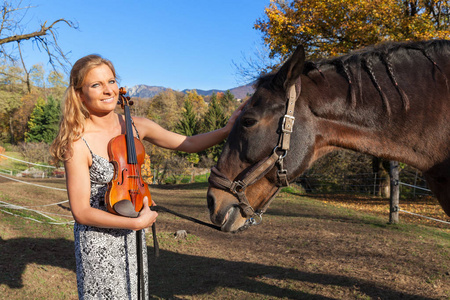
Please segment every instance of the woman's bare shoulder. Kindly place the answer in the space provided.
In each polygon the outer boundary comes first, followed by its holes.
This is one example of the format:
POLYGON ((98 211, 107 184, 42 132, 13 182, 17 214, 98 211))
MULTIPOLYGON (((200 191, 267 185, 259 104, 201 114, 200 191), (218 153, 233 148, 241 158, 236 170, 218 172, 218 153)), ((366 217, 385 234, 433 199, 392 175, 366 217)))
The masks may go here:
POLYGON ((83 139, 79 137, 79 139, 74 141, 72 144, 72 151, 71 156, 68 162, 77 163, 81 163, 86 162, 89 166, 91 163, 91 157, 89 149, 87 145, 83 139))

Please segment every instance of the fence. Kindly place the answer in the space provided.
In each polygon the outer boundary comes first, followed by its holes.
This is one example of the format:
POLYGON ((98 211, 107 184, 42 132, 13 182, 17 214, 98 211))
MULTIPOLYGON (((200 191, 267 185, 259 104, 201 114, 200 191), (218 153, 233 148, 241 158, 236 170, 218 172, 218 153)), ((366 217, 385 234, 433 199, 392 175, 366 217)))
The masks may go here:
POLYGON ((420 217, 443 223, 450 224, 450 222, 433 218, 415 213, 400 209, 400 187, 404 187, 409 188, 414 190, 414 193, 417 190, 431 194, 431 190, 424 187, 417 186, 400 181, 399 170, 399 164, 395 161, 390 161, 390 175, 391 179, 390 186, 391 191, 390 196, 390 211, 389 222, 394 224, 399 222, 399 212, 411 214, 420 217))
MULTIPOLYGON (((308 175, 297 178, 296 183, 300 184, 307 193, 345 193, 371 195, 377 196, 382 195, 383 190, 385 195, 389 195, 390 182, 388 177, 378 177, 378 173, 366 173, 362 174, 352 174, 354 175, 343 174, 335 177, 316 175, 308 175)), ((425 196, 432 195, 431 191, 427 188, 426 181, 421 177, 419 172, 415 173, 404 170, 400 172, 400 180, 402 184, 400 187, 400 193, 406 197, 410 197, 414 198, 420 196, 425 196)))
POLYGON ((389 203, 390 207, 389 214, 389 222, 394 224, 399 222, 399 212, 406 213, 439 222, 450 224, 450 222, 440 220, 400 209, 400 195, 409 198, 414 198, 422 196, 431 196, 432 192, 428 188, 425 180, 418 171, 403 170, 399 171, 398 162, 390 161, 390 180, 386 177, 379 177, 377 173, 351 174, 353 175, 344 174, 332 177, 331 176, 309 175, 298 177, 296 182, 300 184, 307 193, 318 193, 322 194, 331 193, 343 193, 373 195, 378 196, 384 194, 389 194, 389 203))
POLYGON ((24 169, 19 170, 15 169, 0 169, 0 174, 2 174, 19 177, 44 178, 57 177, 64 178, 65 174, 64 170, 58 169, 54 166, 48 165, 38 164, 26 161, 12 157, 2 154, 0 154, 0 158, 3 158, 15 161, 21 163, 27 167, 24 169))

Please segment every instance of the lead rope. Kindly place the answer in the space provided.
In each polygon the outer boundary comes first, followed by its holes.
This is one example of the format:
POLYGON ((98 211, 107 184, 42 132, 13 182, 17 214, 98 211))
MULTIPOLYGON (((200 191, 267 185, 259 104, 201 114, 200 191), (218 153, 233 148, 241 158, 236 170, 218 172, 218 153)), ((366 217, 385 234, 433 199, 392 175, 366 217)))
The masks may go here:
MULTIPOLYGON (((221 231, 221 227, 208 223, 205 222, 200 220, 174 211, 160 205, 155 205, 150 207, 151 211, 161 212, 165 212, 170 213, 179 217, 196 223, 205 226, 209 227, 216 230, 221 231)), ((156 230, 156 226, 154 222, 152 226, 152 230, 154 249, 154 255, 155 257, 159 257, 159 245, 157 239, 156 230)))

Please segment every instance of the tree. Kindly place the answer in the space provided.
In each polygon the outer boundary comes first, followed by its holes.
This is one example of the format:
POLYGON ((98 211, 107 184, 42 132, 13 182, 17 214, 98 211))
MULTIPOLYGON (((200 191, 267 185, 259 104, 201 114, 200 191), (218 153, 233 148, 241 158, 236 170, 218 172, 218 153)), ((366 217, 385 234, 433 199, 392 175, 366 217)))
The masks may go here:
POLYGON ((46 86, 44 77, 45 73, 44 68, 42 64, 35 64, 37 65, 33 65, 30 71, 30 79, 33 84, 37 87, 44 88, 45 90, 46 86))
POLYGON ((37 101, 42 95, 33 91, 32 93, 28 93, 22 96, 19 102, 20 106, 11 114, 4 120, 9 120, 9 141, 14 144, 24 141, 26 133, 28 129, 28 124, 29 119, 37 101))
POLYGON ((57 25, 63 23, 72 28, 78 28, 75 24, 65 19, 59 19, 54 21, 48 26, 47 21, 43 22, 36 29, 31 30, 26 27, 27 23, 25 20, 25 15, 32 6, 22 6, 22 1, 10 1, 4 0, 1 9, 0 44, 0 56, 4 62, 9 61, 16 67, 20 63, 23 73, 23 77, 17 78, 27 85, 27 89, 30 94, 31 90, 31 77, 35 66, 28 68, 23 60, 22 49, 21 45, 27 42, 31 42, 47 54, 50 63, 54 69, 61 67, 67 72, 66 65, 70 65, 65 53, 59 46, 57 39, 57 25))
MULTIPOLYGON (((189 136, 195 135, 199 133, 199 125, 197 116, 192 103, 190 99, 186 98, 184 103, 184 107, 181 118, 177 125, 175 130, 179 133, 184 135, 189 136)), ((179 152, 178 154, 189 162, 190 166, 193 171, 193 173, 191 181, 193 181, 195 174, 195 169, 192 167, 199 162, 199 155, 196 153, 183 153, 179 152)))
POLYGON ((54 70, 51 70, 47 78, 48 85, 54 98, 58 99, 62 99, 68 84, 69 83, 64 80, 64 74, 58 71, 54 70))
POLYGON ((326 57, 346 53, 352 50, 390 40, 394 41, 415 40, 438 38, 448 38, 450 34, 450 1, 430 0, 375 0, 306 0, 298 1, 272 0, 265 12, 266 17, 257 20, 253 27, 263 33, 264 43, 270 48, 270 58, 278 57, 279 61, 283 61, 291 54, 298 44, 302 44, 310 57, 326 57))
MULTIPOLYGON (((181 108, 178 103, 183 103, 184 99, 184 94, 169 89, 153 97, 148 110, 147 117, 153 120, 160 125, 166 129, 170 130, 174 130, 177 123, 180 118, 181 112, 180 114, 181 108)), ((151 161, 154 161, 153 157, 151 161)))
POLYGON ((1 89, 10 92, 23 92, 23 82, 24 84, 23 77, 24 73, 22 69, 12 64, 0 64, 0 81, 1 89))
POLYGON ((44 142, 49 144, 53 141, 57 134, 60 115, 60 102, 55 100, 50 96, 46 102, 43 98, 38 99, 28 124, 29 131, 25 135, 25 142, 44 142))
POLYGON ((233 94, 232 94, 230 90, 227 90, 219 100, 220 104, 221 105, 225 116, 231 116, 232 112, 235 110, 237 102, 233 94))
POLYGON ((0 53, 4 58, 8 58, 13 61, 17 61, 18 59, 5 45, 12 43, 16 43, 20 49, 20 43, 30 40, 47 53, 50 63, 54 66, 58 65, 64 68, 68 61, 65 54, 58 44, 57 39, 57 25, 64 23, 70 27, 77 28, 77 25, 70 21, 65 19, 58 19, 47 25, 48 21, 45 21, 38 26, 40 27, 33 30, 28 29, 24 23, 24 18, 31 6, 22 6, 22 1, 10 1, 4 0, 1 9, 1 22, 2 26, 0 28, 0 53))
MULTIPOLYGON (((41 66, 35 65, 29 68, 25 65, 22 54, 22 45, 26 43, 32 43, 48 55, 49 61, 55 70, 58 66, 66 70, 66 65, 70 65, 63 50, 59 46, 57 40, 57 26, 61 24, 65 24, 72 28, 76 28, 76 25, 70 21, 63 19, 56 20, 51 23, 44 21, 36 29, 28 29, 28 21, 24 18, 31 6, 23 6, 21 1, 13 1, 3 0, 1 7, 0 46, 0 114, 1 120, 0 125, 1 139, 16 143, 23 137, 23 129, 16 130, 12 123, 27 120, 28 116, 23 115, 29 111, 29 107, 21 108, 24 103, 30 104, 30 99, 35 97, 28 98, 25 102, 21 101, 25 93, 32 94, 32 84, 38 82, 43 83, 43 79, 44 73, 41 66), (15 118, 18 111, 22 114, 20 118, 15 118)), ((21 129, 23 124, 19 124, 21 129)))
POLYGON ((200 117, 206 110, 207 106, 202 96, 197 94, 197 91, 195 90, 191 90, 193 91, 187 91, 186 94, 185 99, 189 99, 192 102, 194 110, 196 111, 198 117, 200 117))
POLYGON ((19 109, 21 104, 20 99, 20 95, 6 91, 0 90, 0 127, 2 134, 2 140, 7 140, 11 143, 11 128, 12 130, 11 123, 11 116, 19 109))
MULTIPOLYGON (((211 100, 209 104, 208 109, 205 114, 203 119, 202 130, 203 132, 207 132, 215 130, 224 127, 227 123, 228 119, 225 115, 223 110, 215 93, 212 94, 211 100)), ((212 147, 206 150, 207 155, 214 159, 216 162, 226 141, 224 141, 219 144, 212 147)))
POLYGON ((50 87, 58 87, 56 88, 66 87, 68 83, 64 80, 64 74, 60 72, 54 70, 52 71, 51 71, 47 78, 47 80, 50 85, 50 87))
POLYGON ((191 136, 197 134, 199 130, 198 121, 198 119, 192 103, 190 99, 186 98, 184 103, 184 107, 182 113, 181 118, 177 124, 175 130, 175 131, 179 133, 187 136, 191 136))

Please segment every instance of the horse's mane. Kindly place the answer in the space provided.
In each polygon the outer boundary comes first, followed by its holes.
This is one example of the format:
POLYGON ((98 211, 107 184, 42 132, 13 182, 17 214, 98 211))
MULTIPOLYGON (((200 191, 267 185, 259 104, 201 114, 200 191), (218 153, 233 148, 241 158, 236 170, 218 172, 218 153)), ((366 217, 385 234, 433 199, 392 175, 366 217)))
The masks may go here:
MULTIPOLYGON (((312 71, 317 71, 325 78, 323 71, 328 67, 332 67, 348 81, 349 85, 350 100, 352 108, 356 108, 357 98, 357 90, 359 90, 359 98, 362 98, 362 72, 366 72, 380 95, 388 114, 391 114, 390 104, 379 83, 379 74, 377 75, 374 70, 374 65, 381 62, 385 66, 388 77, 400 96, 405 111, 409 109, 409 99, 406 93, 400 86, 394 70, 394 63, 405 56, 410 56, 415 52, 419 52, 426 59, 443 75, 448 89, 448 80, 444 73, 434 59, 434 53, 450 53, 450 41, 446 40, 428 40, 430 41, 406 42, 388 42, 377 45, 369 46, 342 56, 314 61, 306 61, 304 67, 303 74, 307 75, 312 71)), ((259 78, 256 85, 258 86, 273 76, 273 73, 259 78)))
POLYGON ((337 72, 343 75, 349 83, 350 95, 352 108, 356 108, 357 97, 354 82, 357 84, 360 98, 362 98, 362 84, 361 75, 363 71, 367 72, 373 84, 379 93, 382 99, 388 114, 391 114, 390 106, 387 98, 380 85, 374 70, 374 64, 380 62, 385 66, 388 77, 401 97, 402 103, 405 110, 409 110, 409 98, 399 84, 394 71, 394 62, 401 57, 406 55, 410 56, 416 51, 420 53, 443 75, 448 89, 448 80, 444 73, 438 65, 433 57, 433 53, 450 53, 450 41, 446 40, 432 40, 428 41, 408 42, 388 42, 377 45, 370 46, 360 50, 355 51, 349 54, 329 59, 305 62, 304 73, 305 75, 314 70, 321 72, 321 68, 329 65, 335 67, 337 72), (404 51, 406 50, 414 50, 412 51, 404 51))

